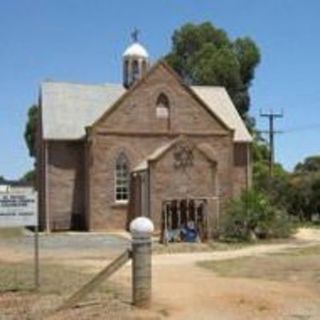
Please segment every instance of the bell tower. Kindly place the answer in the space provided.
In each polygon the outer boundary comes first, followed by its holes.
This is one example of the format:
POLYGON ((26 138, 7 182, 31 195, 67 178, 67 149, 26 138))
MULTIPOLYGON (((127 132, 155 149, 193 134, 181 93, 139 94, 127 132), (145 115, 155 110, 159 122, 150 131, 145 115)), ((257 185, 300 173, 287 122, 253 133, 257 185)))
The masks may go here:
POLYGON ((131 86, 139 79, 145 74, 148 69, 149 65, 149 55, 145 48, 140 44, 138 38, 139 32, 136 28, 131 35, 133 43, 127 48, 123 54, 123 84, 125 88, 129 88, 131 86))

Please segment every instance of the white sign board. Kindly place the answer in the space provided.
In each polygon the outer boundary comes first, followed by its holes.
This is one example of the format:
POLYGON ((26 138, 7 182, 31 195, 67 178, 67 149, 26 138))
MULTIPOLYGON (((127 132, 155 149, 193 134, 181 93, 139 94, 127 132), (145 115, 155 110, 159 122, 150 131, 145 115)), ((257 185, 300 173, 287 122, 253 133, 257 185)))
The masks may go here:
POLYGON ((10 193, 0 193, 0 227, 7 227, 30 226, 37 226, 38 222, 37 215, 37 193, 10 193))

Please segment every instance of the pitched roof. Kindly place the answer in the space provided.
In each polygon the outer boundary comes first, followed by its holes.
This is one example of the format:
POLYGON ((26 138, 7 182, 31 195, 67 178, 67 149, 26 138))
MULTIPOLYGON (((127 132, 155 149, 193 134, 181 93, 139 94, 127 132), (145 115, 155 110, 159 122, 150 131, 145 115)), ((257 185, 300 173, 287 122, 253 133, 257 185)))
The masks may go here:
POLYGON ((125 91, 122 85, 116 84, 89 85, 61 82, 44 82, 41 86, 42 123, 44 139, 61 140, 74 140, 79 139, 85 135, 85 127, 90 125, 106 111, 125 91))
POLYGON ((146 170, 148 167, 148 163, 149 161, 153 161, 157 159, 174 145, 177 141, 177 139, 162 145, 154 150, 154 151, 138 164, 133 170, 134 171, 139 171, 146 170))
MULTIPOLYGON (((85 128, 91 125, 98 119, 124 94, 126 90, 122 85, 118 84, 89 85, 61 82, 44 82, 41 87, 42 122, 43 132, 43 138, 50 140, 77 140, 82 138, 85 134, 85 128)), ((192 86, 191 89, 211 110, 215 114, 230 128, 235 130, 234 140, 237 142, 251 142, 252 138, 232 102, 226 91, 223 87, 199 86, 192 86)))
POLYGON ((215 114, 219 115, 222 120, 226 123, 226 125, 235 131, 234 141, 241 142, 251 142, 252 138, 239 114, 231 100, 225 88, 224 87, 204 86, 191 86, 191 88, 206 104, 215 114))

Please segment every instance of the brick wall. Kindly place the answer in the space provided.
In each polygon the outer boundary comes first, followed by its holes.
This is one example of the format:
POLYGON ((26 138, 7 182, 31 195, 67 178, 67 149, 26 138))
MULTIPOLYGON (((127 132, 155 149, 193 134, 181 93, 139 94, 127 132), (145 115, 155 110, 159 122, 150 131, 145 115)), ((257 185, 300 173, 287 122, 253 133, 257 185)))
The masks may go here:
MULTIPOLYGON (((151 207, 152 209, 151 216, 157 228, 160 228, 161 209, 162 201, 167 199, 182 198, 211 198, 217 195, 219 167, 214 163, 210 161, 196 148, 193 149, 193 164, 184 168, 176 168, 174 162, 174 157, 175 147, 174 147, 166 153, 164 157, 151 164, 150 172, 151 186, 151 207)), ((214 215, 213 208, 210 208, 209 215, 213 221, 214 215)))
POLYGON ((251 186, 251 154, 250 145, 246 143, 235 143, 234 146, 234 158, 233 181, 233 196, 237 197, 241 195, 241 191, 251 186))
MULTIPOLYGON (((115 175, 115 164, 117 156, 120 152, 125 152, 128 158, 132 169, 160 146, 166 144, 177 137, 127 136, 119 136, 112 135, 108 136, 97 136, 91 146, 90 186, 90 203, 89 207, 90 217, 90 229, 108 229, 123 228, 126 224, 126 218, 127 206, 116 204, 115 199, 114 181, 115 175)), ((218 136, 206 137, 196 137, 191 135, 190 138, 193 143, 200 144, 205 143, 211 146, 212 149, 216 151, 216 159, 218 163, 217 180, 219 183, 219 192, 223 192, 226 197, 230 197, 233 191, 232 176, 232 166, 233 156, 232 141, 230 137, 222 137, 218 136)), ((208 176, 207 166, 200 166, 203 177, 208 176)), ((184 184, 183 177, 180 177, 180 185, 184 184)), ((162 173, 155 176, 161 180, 162 173)), ((151 208, 159 213, 158 208, 151 208)), ((202 186, 200 182, 199 188, 202 186)))
POLYGON ((97 130, 115 131, 124 133, 127 132, 155 132, 163 133, 168 131, 168 127, 163 125, 163 121, 159 121, 156 115, 157 100, 160 94, 164 93, 167 97, 169 101, 170 117, 170 127, 172 132, 191 132, 195 133, 212 132, 219 132, 223 134, 230 133, 230 131, 211 115, 209 111, 192 96, 190 94, 164 66, 160 65, 152 72, 133 89, 115 108, 93 128, 97 130))
POLYGON ((50 226, 51 230, 59 230, 80 229, 84 229, 84 207, 85 203, 84 190, 85 186, 84 179, 84 147, 83 142, 57 142, 49 141, 48 144, 48 178, 47 182, 48 190, 48 214, 50 218, 50 226))

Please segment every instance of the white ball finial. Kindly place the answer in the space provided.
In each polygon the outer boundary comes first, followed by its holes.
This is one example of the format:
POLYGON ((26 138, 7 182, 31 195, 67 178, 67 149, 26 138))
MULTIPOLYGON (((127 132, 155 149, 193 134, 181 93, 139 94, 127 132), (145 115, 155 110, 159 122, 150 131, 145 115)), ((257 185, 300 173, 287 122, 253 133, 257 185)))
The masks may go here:
POLYGON ((130 224, 130 231, 132 235, 150 235, 152 234, 154 230, 154 226, 152 221, 149 218, 145 217, 137 217, 139 218, 135 218, 130 224))

